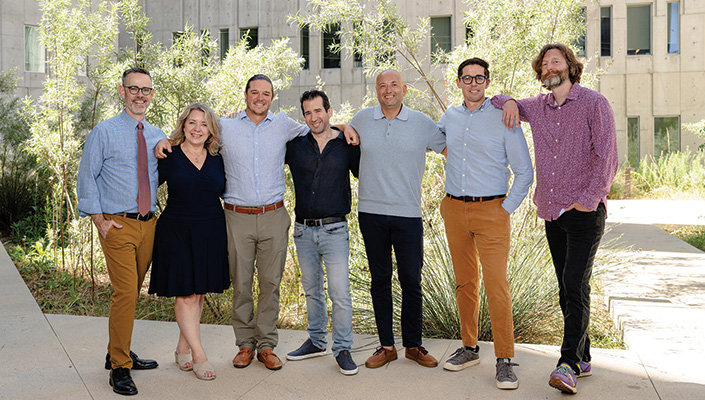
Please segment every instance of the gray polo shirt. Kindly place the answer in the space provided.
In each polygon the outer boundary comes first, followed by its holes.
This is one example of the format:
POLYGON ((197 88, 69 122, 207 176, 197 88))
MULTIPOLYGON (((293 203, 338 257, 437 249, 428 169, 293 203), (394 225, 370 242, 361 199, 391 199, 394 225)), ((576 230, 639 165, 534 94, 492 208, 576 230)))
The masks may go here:
POLYGON ((425 156, 428 148, 440 153, 446 146, 445 136, 428 116, 403 105, 399 114, 391 120, 384 117, 380 105, 359 110, 350 122, 360 136, 361 153, 359 179, 359 197, 358 212, 395 216, 420 218, 422 214, 421 207, 421 187, 425 166, 425 156))

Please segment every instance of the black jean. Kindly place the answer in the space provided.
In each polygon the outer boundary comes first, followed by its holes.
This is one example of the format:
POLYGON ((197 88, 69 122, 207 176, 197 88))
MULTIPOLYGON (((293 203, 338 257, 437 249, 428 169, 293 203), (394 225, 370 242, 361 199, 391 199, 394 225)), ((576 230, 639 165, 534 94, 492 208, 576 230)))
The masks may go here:
POLYGON ((590 279, 595 255, 604 232, 606 213, 604 204, 600 203, 596 211, 582 212, 574 209, 566 212, 554 221, 545 221, 546 235, 552 256, 559 287, 559 300, 564 319, 564 335, 558 364, 567 363, 578 375, 579 371, 578 364, 581 361, 591 362, 588 328, 590 315, 590 279))
POLYGON ((422 342, 422 305, 421 272, 423 261, 423 230, 422 219, 382 215, 359 212, 359 226, 365 245, 371 276, 371 294, 380 343, 384 346, 394 346, 393 322, 392 277, 392 249, 394 249, 397 265, 397 272, 402 292, 401 317, 403 347, 413 347, 420 346, 422 342))

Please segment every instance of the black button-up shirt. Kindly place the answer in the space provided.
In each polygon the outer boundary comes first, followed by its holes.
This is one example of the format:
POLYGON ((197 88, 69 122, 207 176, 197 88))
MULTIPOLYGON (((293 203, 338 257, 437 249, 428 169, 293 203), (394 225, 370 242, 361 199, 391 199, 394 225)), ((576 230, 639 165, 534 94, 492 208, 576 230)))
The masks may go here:
POLYGON ((310 219, 316 219, 330 217, 345 217, 351 210, 351 193, 349 171, 358 177, 360 153, 359 146, 348 145, 344 136, 337 128, 332 128, 338 131, 338 136, 328 142, 321 153, 317 142, 310 131, 307 135, 296 138, 287 143, 286 162, 289 166, 293 179, 296 199, 295 212, 297 218, 310 219))

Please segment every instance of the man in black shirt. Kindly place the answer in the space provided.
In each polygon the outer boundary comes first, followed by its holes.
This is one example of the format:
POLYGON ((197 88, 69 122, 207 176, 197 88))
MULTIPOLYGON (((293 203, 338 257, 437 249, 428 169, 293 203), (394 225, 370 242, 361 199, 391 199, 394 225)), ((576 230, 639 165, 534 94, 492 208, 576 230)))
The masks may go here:
POLYGON ((305 121, 310 130, 306 136, 298 137, 287 144, 286 162, 290 168, 294 182, 296 201, 295 212, 296 218, 294 236, 302 278, 302 283, 306 296, 309 339, 298 349, 287 354, 287 360, 298 360, 325 355, 328 318, 325 295, 323 261, 327 270, 328 294, 332 302, 332 351, 343 375, 355 375, 358 370, 349 352, 353 343, 352 320, 352 305, 348 272, 349 250, 349 235, 346 217, 351 207, 351 195, 349 171, 358 176, 360 152, 358 146, 348 145, 342 132, 328 123, 333 113, 327 95, 318 89, 302 93, 301 106, 305 121))

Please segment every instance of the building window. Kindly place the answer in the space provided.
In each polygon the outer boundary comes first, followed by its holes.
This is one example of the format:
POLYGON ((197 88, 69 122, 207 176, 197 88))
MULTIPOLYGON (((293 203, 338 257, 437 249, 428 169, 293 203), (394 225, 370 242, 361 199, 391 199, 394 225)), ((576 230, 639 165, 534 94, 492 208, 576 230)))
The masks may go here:
POLYGON ((45 72, 45 50, 43 45, 39 39, 39 28, 34 26, 25 26, 25 71, 30 72, 45 72))
POLYGON ((578 16, 578 21, 582 29, 581 33, 575 40, 573 44, 577 51, 576 54, 579 57, 585 58, 586 54, 586 36, 587 16, 587 12, 585 7, 581 7, 578 16))
POLYGON ((669 117, 654 117, 654 156, 658 157, 663 154, 679 151, 680 149, 680 125, 678 116, 673 116, 669 117))
POLYGON ((220 29, 219 41, 220 49, 220 61, 224 60, 226 56, 229 49, 229 29, 225 28, 226 29, 220 29))
POLYGON ((250 28, 240 28, 240 34, 241 40, 245 40, 247 43, 246 47, 248 51, 249 50, 254 49, 258 44, 258 27, 254 27, 250 28))
POLYGON ((310 35, 309 24, 304 24, 300 29, 300 55, 304 60, 303 69, 306 70, 310 69, 310 52, 309 48, 310 44, 309 39, 310 35))
POLYGON ((465 28, 465 40, 467 44, 472 38, 474 38, 474 32, 471 26, 470 25, 466 25, 465 28))
POLYGON ((651 4, 639 5, 627 6, 627 55, 647 55, 651 54, 651 4))
POLYGON ((334 24, 329 24, 322 32, 322 42, 323 68, 341 68, 341 60, 340 47, 341 39, 340 26, 339 22, 334 24))
POLYGON ((353 23, 353 33, 352 37, 353 45, 353 68, 359 68, 363 67, 363 54, 361 49, 362 45, 360 37, 355 33, 362 30, 362 22, 358 21, 353 23))
POLYGON ((640 134, 639 117, 627 117, 627 158, 630 166, 635 167, 638 165, 640 158, 640 134))
POLYGON ((612 9, 611 5, 606 7, 600 7, 600 55, 603 57, 612 57, 612 42, 611 38, 612 28, 612 9))
POLYGON ((445 58, 442 54, 447 54, 452 51, 451 30, 451 19, 450 15, 445 17, 430 17, 431 31, 431 53, 435 60, 439 62, 444 62, 445 58))
POLYGON ((679 54, 679 35, 680 31, 679 10, 679 2, 673 2, 667 3, 668 15, 668 54, 679 54))
POLYGON ((211 51, 207 44, 210 42, 210 32, 207 28, 201 31, 201 41, 200 39, 201 47, 201 65, 209 65, 211 56, 211 51))

